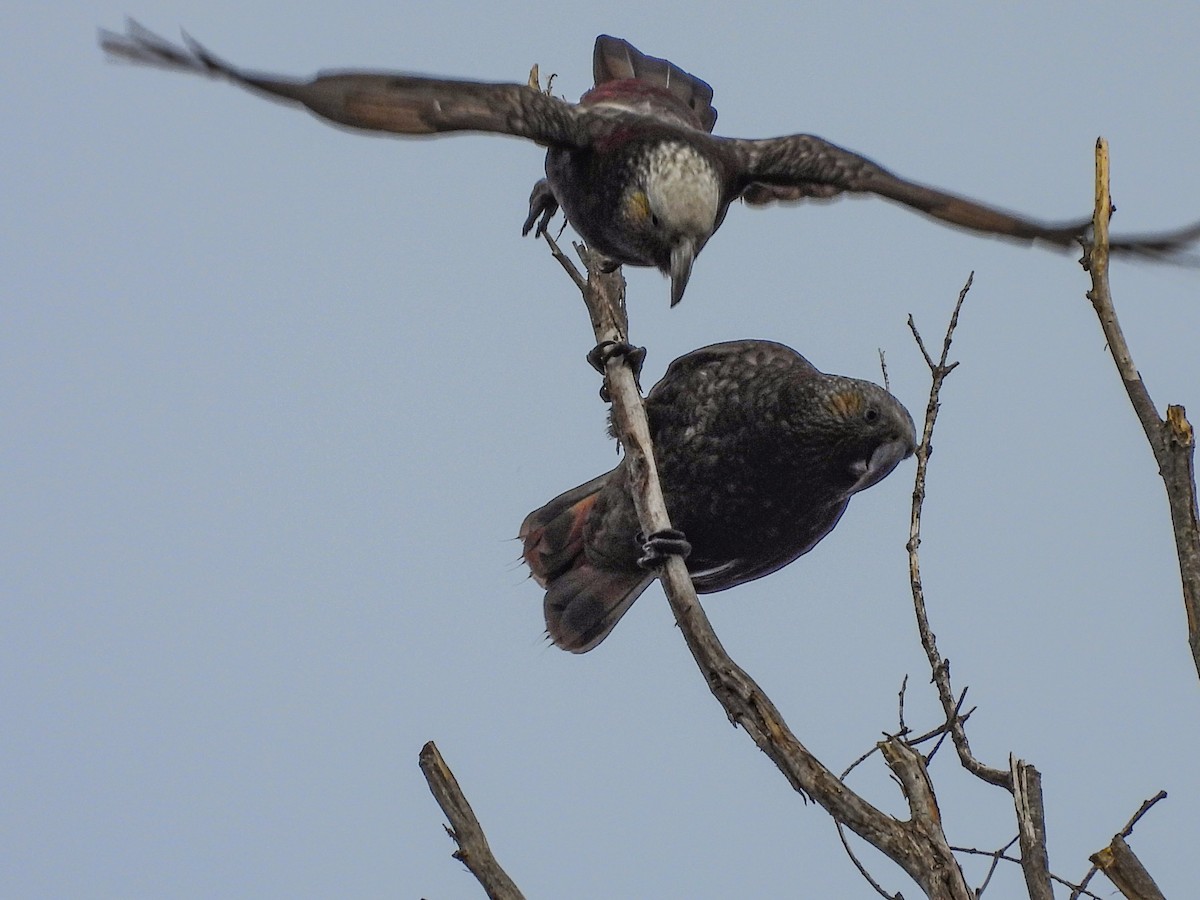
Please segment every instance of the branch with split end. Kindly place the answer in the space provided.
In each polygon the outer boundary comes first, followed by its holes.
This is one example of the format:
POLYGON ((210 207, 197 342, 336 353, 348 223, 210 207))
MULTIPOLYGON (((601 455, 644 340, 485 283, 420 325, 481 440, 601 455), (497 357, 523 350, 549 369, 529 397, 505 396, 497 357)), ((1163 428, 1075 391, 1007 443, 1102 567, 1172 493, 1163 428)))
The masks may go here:
POLYGON ((1188 626, 1188 640, 1197 674, 1200 675, 1200 518, 1198 514, 1194 456, 1195 444, 1193 430, 1181 405, 1168 406, 1165 422, 1161 417, 1135 364, 1116 315, 1108 280, 1108 222, 1113 208, 1109 188, 1109 156, 1106 140, 1098 138, 1096 144, 1096 178, 1092 244, 1085 247, 1083 265, 1091 274, 1092 288, 1087 295, 1093 305, 1123 385, 1153 452, 1166 490, 1180 570, 1183 597, 1188 626))
POLYGON ((1046 844, 1046 828, 1040 774, 1037 769, 1025 762, 1010 755, 1010 769, 1012 777, 1014 802, 1019 833, 1022 866, 1030 900, 1054 900, 1046 844))
POLYGON ((452 856, 463 862, 479 882, 491 900, 524 900, 523 895, 495 859, 481 826, 450 768, 446 764, 434 742, 430 741, 420 750, 419 763, 433 796, 451 823, 446 830, 459 848, 452 856))

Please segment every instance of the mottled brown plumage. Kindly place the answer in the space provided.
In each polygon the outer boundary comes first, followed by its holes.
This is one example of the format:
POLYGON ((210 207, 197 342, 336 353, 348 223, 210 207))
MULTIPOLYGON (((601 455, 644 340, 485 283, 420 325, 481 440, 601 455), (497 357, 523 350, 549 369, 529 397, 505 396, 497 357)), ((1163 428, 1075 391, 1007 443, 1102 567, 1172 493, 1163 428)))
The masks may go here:
MULTIPOLYGON (((774 572, 808 551, 835 527, 853 494, 878 482, 915 449, 912 417, 891 394, 869 382, 821 373, 794 350, 774 342, 750 340, 711 345, 676 359, 645 401, 669 518, 692 546, 686 562, 697 592, 720 591, 774 572)), ((565 493, 529 515, 522 525, 523 555, 535 579, 547 589, 544 605, 548 632, 558 647, 584 653, 601 641, 655 576, 638 564, 643 548, 623 461, 615 469, 565 493)))
MULTIPOLYGON (((711 87, 668 61, 644 55, 626 41, 603 35, 596 39, 594 57, 595 87, 574 105, 522 84, 495 84, 372 72, 328 72, 307 81, 243 71, 222 61, 191 40, 177 47, 130 21, 126 35, 101 31, 101 46, 114 57, 227 79, 258 93, 307 108, 330 121, 353 128, 409 135, 431 135, 459 131, 493 132, 523 138, 547 147, 546 180, 535 187, 525 228, 542 227, 559 206, 587 244, 621 264, 655 267, 670 276, 672 304, 682 297, 695 257, 722 222, 731 202, 740 198, 753 205, 854 193, 879 195, 949 224, 987 234, 1071 250, 1090 227, 1090 218, 1054 224, 1025 217, 897 177, 864 157, 809 134, 759 140, 732 139, 711 135, 716 119, 711 87)), ((1200 238, 1200 223, 1176 231, 1112 240, 1112 251, 1152 258, 1172 258, 1200 238)))

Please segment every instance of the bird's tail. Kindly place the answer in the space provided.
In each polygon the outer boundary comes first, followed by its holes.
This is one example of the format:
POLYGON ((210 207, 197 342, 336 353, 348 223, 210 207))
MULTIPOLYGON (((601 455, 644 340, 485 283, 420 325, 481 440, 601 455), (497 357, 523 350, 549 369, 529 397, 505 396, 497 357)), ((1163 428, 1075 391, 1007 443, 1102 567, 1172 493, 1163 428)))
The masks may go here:
POLYGON ((701 79, 688 73, 669 61, 644 54, 625 40, 601 34, 596 40, 593 64, 595 87, 610 81, 635 79, 655 85, 668 91, 692 110, 708 132, 713 131, 718 113, 712 105, 713 88, 701 79))
POLYGON ((647 573, 601 569, 589 561, 584 551, 584 527, 599 492, 609 477, 610 472, 566 492, 528 515, 521 526, 519 536, 523 542, 522 556, 535 580, 546 589, 544 612, 548 634, 556 646, 577 653, 587 652, 603 640, 631 605, 654 579, 647 573))

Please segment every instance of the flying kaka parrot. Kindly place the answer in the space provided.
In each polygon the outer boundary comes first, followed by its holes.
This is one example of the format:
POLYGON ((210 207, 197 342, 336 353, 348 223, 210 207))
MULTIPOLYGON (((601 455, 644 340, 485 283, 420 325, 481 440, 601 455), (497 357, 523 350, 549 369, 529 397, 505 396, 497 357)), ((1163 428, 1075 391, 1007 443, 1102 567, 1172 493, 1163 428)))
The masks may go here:
MULTIPOLYGON (((978 232, 1070 250, 1089 229, 1090 219, 1053 223, 1024 217, 899 177, 861 156, 815 136, 802 134, 765 139, 734 139, 711 135, 717 117, 710 85, 665 60, 642 54, 625 40, 603 35, 596 39, 593 62, 595 86, 575 105, 526 84, 492 83, 365 71, 328 71, 307 80, 252 72, 229 65, 186 36, 184 46, 174 45, 130 20, 125 35, 101 30, 100 45, 113 57, 225 79, 267 97, 303 107, 341 126, 406 135, 431 135, 459 131, 490 132, 524 138, 547 148, 545 180, 535 185, 524 230, 541 232, 558 208, 589 246, 617 264, 654 267, 670 277, 672 306, 682 298, 695 259, 738 198, 753 206, 854 193, 882 196, 944 222, 978 232)), ((1172 232, 1113 239, 1111 250, 1153 258, 1172 257, 1200 238, 1200 222, 1172 232)))
MULTIPOLYGON (((744 340, 710 345, 677 358, 647 396, 646 409, 660 478, 677 545, 691 545, 685 561, 697 592, 713 593, 768 575, 808 552, 836 526, 853 494, 877 484, 916 449, 912 417, 894 396, 871 382, 822 373, 792 348, 770 341, 744 340)), ((656 576, 644 565, 655 548, 645 546, 628 485, 629 476, 624 459, 615 469, 558 496, 527 516, 520 529, 524 559, 538 583, 546 588, 544 611, 549 636, 558 647, 582 654, 599 644, 656 576)))

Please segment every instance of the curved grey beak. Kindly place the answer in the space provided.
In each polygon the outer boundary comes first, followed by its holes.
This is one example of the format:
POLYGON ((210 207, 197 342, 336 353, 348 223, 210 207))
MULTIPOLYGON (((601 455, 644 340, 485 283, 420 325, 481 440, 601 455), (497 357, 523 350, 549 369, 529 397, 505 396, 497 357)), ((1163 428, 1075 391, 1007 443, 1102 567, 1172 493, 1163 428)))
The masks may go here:
POLYGON ((695 241, 688 239, 683 239, 672 248, 670 273, 671 281, 671 307, 677 305, 681 300, 687 285, 695 256, 695 241))
POLYGON ((883 444, 876 448, 869 461, 859 460, 852 466, 852 470, 860 476, 849 492, 855 493, 866 489, 876 484, 892 472, 897 465, 914 452, 912 439, 898 439, 883 444))

